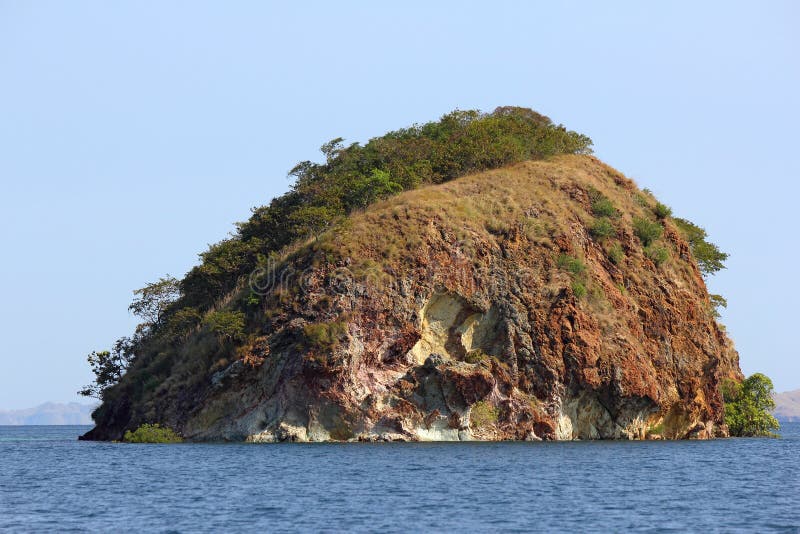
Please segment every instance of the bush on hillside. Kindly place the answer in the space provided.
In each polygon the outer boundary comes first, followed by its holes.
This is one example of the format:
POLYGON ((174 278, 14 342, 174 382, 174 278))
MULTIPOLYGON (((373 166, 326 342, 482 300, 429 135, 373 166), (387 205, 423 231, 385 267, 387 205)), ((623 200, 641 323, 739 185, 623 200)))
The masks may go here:
POLYGON ((328 322, 307 324, 303 328, 305 339, 309 346, 316 349, 324 351, 330 351, 336 348, 347 336, 347 323, 344 321, 328 322))
POLYGON ((231 311, 225 310, 210 312, 205 319, 205 323, 212 332, 222 341, 237 341, 243 339, 245 326, 245 314, 240 311, 231 311))
POLYGON ((615 227, 607 217, 603 217, 596 220, 589 229, 590 234, 595 240, 601 241, 615 234, 616 232, 615 227))
POLYGON ((661 224, 644 218, 634 217, 633 224, 634 233, 645 247, 647 247, 659 238, 660 238, 663 232, 663 228, 661 224))
POLYGON ((185 336, 195 328, 202 322, 202 316, 195 308, 187 307, 178 310, 171 314, 167 323, 166 329, 169 336, 174 339, 179 339, 185 336))
POLYGON ((593 214, 599 217, 617 217, 619 214, 618 210, 614 207, 613 203, 606 197, 601 196, 592 202, 592 210, 593 214))
POLYGON ((464 361, 471 364, 477 364, 487 360, 491 357, 480 349, 476 349, 467 352, 464 357, 464 361))
POLYGON ((671 216, 672 212, 671 208, 660 202, 657 202, 653 210, 654 213, 658 219, 662 220, 670 216, 671 216))
POLYGON ((625 254, 623 249, 620 243, 614 243, 607 249, 607 254, 610 261, 615 265, 620 265, 624 258, 625 254))
POLYGON ((645 248, 645 255, 657 266, 659 266, 665 262, 670 256, 669 252, 666 248, 653 245, 651 245, 645 248))
POLYGON ((580 281, 576 281, 578 280, 572 282, 571 286, 570 286, 574 295, 577 299, 581 299, 586 295, 588 291, 586 286, 580 281))
POLYGON ((586 269, 586 265, 580 259, 564 254, 560 254, 557 260, 557 266, 561 269, 568 271, 571 275, 580 275, 584 273, 586 269))

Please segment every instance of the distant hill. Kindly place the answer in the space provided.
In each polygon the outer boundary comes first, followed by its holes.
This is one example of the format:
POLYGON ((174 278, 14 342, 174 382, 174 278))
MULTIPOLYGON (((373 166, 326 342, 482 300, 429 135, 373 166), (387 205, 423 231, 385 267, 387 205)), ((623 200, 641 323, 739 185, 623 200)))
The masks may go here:
POLYGON ((776 403, 776 407, 774 414, 777 419, 782 422, 800 422, 800 389, 791 391, 775 394, 774 399, 776 403))
POLYGON ((96 406, 73 403, 52 403, 48 402, 33 408, 4 411, 0 410, 0 425, 79 425, 92 424, 91 413, 96 406))

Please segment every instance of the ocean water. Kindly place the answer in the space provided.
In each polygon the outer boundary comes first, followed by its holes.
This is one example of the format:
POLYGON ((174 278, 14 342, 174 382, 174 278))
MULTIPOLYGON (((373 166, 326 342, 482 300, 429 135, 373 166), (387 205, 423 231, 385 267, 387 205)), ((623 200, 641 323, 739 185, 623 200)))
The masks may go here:
POLYGON ((800 532, 800 423, 784 424, 781 439, 733 439, 709 441, 638 442, 351 444, 205 444, 143 445, 79 442, 75 439, 87 426, 0 427, 0 531, 144 531, 169 532, 288 531, 616 531, 634 529, 653 531, 753 531, 800 532))

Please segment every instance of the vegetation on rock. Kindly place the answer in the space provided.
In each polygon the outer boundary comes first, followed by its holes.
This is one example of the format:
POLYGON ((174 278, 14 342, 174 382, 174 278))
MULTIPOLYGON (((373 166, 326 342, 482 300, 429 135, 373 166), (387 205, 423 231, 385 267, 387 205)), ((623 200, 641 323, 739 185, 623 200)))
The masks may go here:
POLYGON ((646 247, 650 246, 654 241, 660 238, 663 233, 663 227, 660 223, 649 220, 645 218, 635 217, 633 220, 633 226, 635 235, 639 238, 643 246, 646 247))
POLYGON ((123 442, 134 443, 178 443, 184 441, 179 435, 171 429, 160 425, 156 424, 144 424, 140 426, 133 432, 129 430, 124 433, 123 442))
POLYGON ((480 349, 468 351, 464 358, 464 361, 471 364, 478 364, 486 361, 491 357, 486 354, 480 349))
POLYGON ((658 266, 665 262, 670 256, 669 252, 666 248, 659 246, 651 245, 645 248, 645 255, 650 259, 658 266))
POLYGON ((563 254, 558 257, 557 262, 558 267, 567 271, 575 276, 580 276, 584 274, 586 270, 586 264, 578 258, 563 254))
POLYGON ((618 210, 614 207, 612 203, 609 199, 604 197, 600 197, 593 201, 592 206, 592 210, 595 215, 599 217, 617 217, 619 214, 618 210))
POLYGON ((488 402, 484 401, 479 401, 470 408, 470 424, 473 428, 478 429, 489 426, 497 422, 498 418, 498 412, 496 408, 488 402))
POLYGON ((307 342, 311 347, 321 350, 330 350, 336 347, 346 335, 347 329, 347 324, 341 321, 326 323, 316 323, 308 324, 303 327, 303 332, 307 342))
POLYGON ((603 217, 596 220, 590 228, 589 231, 592 236, 599 241, 601 241, 614 235, 616 231, 610 220, 606 217, 603 217))
POLYGON ((621 263, 625 256, 624 251, 619 243, 613 243, 607 250, 607 254, 609 259, 613 264, 618 265, 621 263))
POLYGON ((245 326, 245 314, 240 311, 235 311, 221 310, 208 313, 205 319, 205 323, 212 332, 222 341, 235 341, 243 339, 245 326))
POLYGON ((570 274, 572 281, 570 286, 574 295, 578 299, 584 298, 588 292, 587 283, 586 266, 584 262, 578 258, 563 254, 557 258, 557 266, 561 269, 566 271, 570 274))
POLYGON ((667 217, 671 216, 672 212, 671 208, 660 202, 657 202, 655 207, 654 207, 653 211, 657 218, 660 220, 666 219, 667 217))

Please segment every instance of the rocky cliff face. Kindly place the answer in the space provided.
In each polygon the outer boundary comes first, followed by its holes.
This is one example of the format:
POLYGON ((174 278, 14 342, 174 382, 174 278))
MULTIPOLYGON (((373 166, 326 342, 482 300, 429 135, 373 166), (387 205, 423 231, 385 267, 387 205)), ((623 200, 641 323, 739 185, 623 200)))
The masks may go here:
MULTIPOLYGON (((726 435, 719 384, 723 378, 740 378, 737 353, 714 317, 706 288, 686 242, 667 217, 659 243, 669 259, 646 250, 632 228, 634 217, 653 220, 654 199, 616 171, 589 156, 562 156, 546 161, 524 163, 409 192, 372 206, 318 239, 286 253, 278 262, 255 274, 241 292, 259 295, 255 312, 261 325, 228 357, 205 369, 191 386, 156 389, 136 403, 122 398, 106 408, 90 438, 111 438, 143 422, 156 421, 175 427, 188 439, 265 441, 376 440, 466 440, 704 438, 726 435), (592 229, 598 219, 591 206, 601 197, 616 207, 611 236, 592 229)), ((180 357, 192 361, 195 344, 190 339, 180 357)), ((169 380, 181 382, 180 361, 169 380)))

